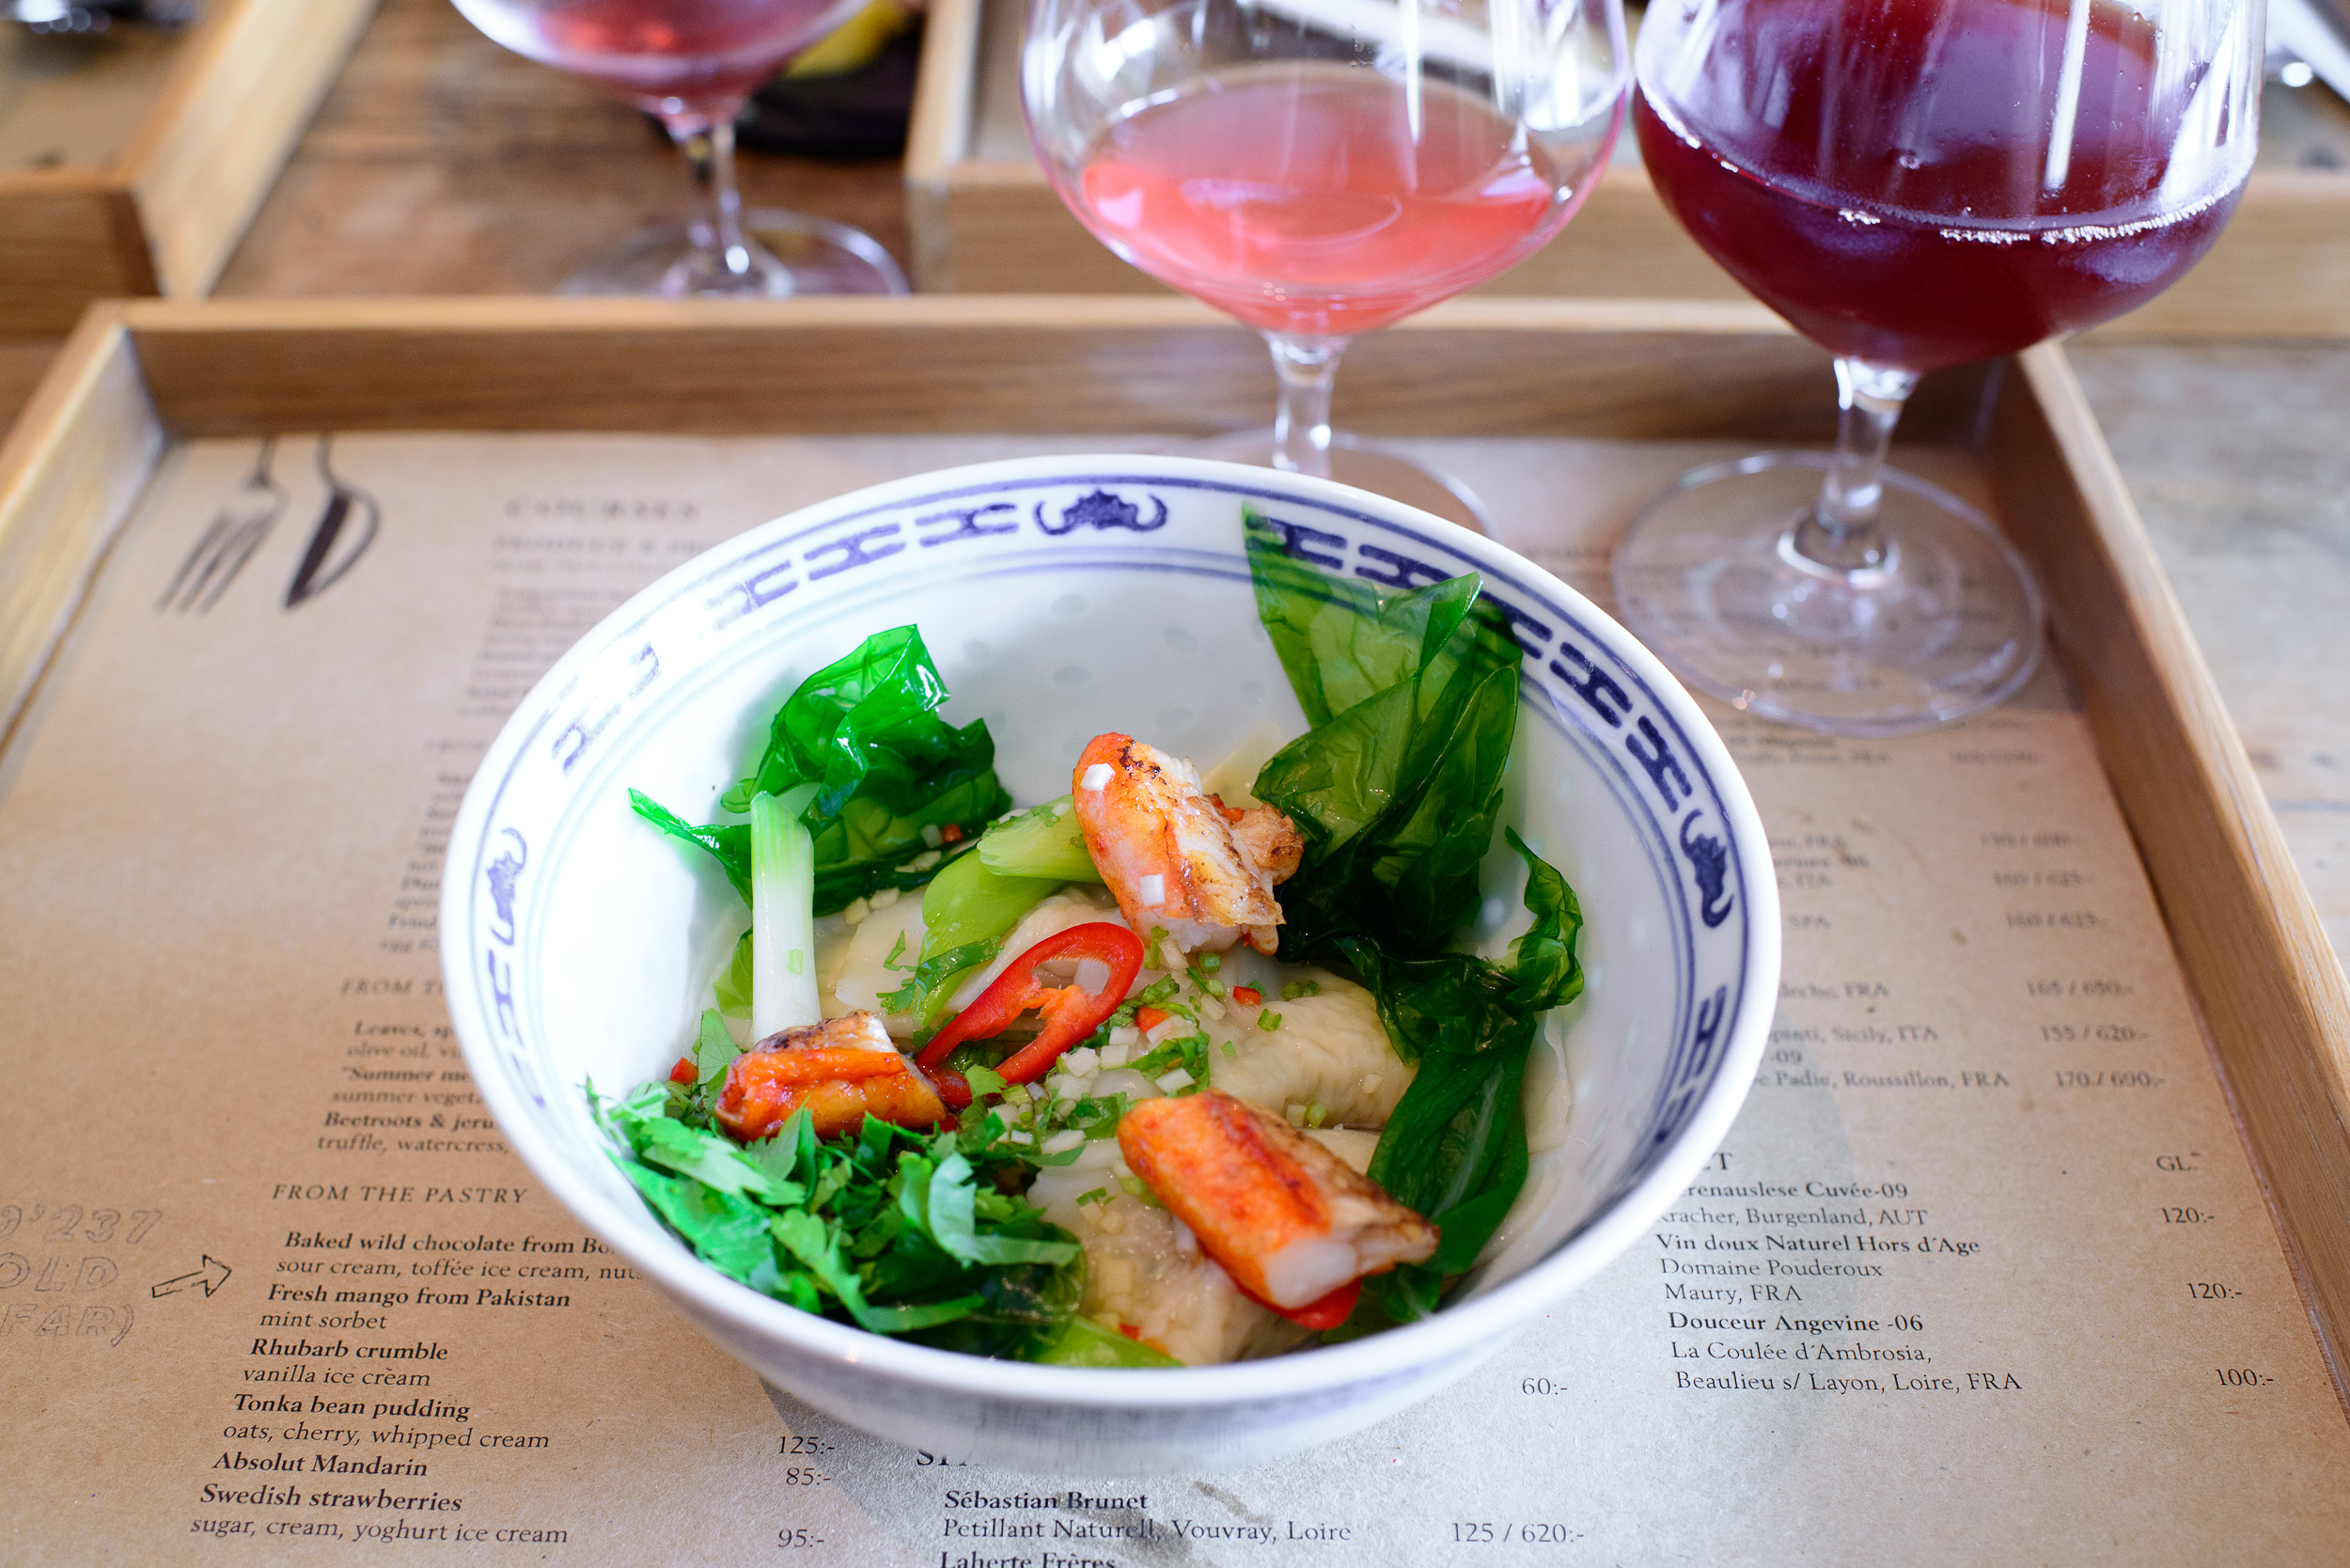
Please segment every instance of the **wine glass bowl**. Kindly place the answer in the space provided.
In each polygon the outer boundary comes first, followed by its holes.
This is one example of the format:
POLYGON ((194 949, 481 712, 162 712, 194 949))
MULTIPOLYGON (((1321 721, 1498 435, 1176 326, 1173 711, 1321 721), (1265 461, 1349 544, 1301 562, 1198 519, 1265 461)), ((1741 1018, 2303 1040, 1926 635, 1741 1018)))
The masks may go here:
POLYGON ((1638 42, 1636 135, 1659 195, 1700 246, 1755 295, 1836 355, 1844 421, 1815 500, 1789 504, 1787 463, 1732 469, 1668 493, 1637 521, 1615 562, 1619 600, 1628 618, 1687 679, 1756 711, 1829 729, 1879 735, 1950 721, 2005 698, 2028 678, 2040 646, 2038 596, 2021 562, 1978 513, 1881 474, 1894 421, 1921 371, 2016 351, 2123 313, 2168 287, 2209 248, 2235 205, 2254 154, 2262 53, 2260 10, 2250 0, 1659 0, 1638 42))
POLYGON ((517 55, 590 81, 653 115, 710 115, 740 105, 787 57, 830 33, 858 8, 863 0, 708 0, 682 6, 648 6, 641 0, 575 0, 569 4, 534 4, 527 0, 454 0, 458 7, 483 33, 517 55))
POLYGON ((1050 181, 1077 218, 1124 260, 1266 334, 1284 386, 1283 411, 1270 437, 1256 433, 1273 465, 1327 476, 1333 450, 1359 466, 1370 447, 1329 432, 1327 385, 1346 341, 1487 280, 1532 253, 1574 215, 1613 148, 1629 75, 1619 0, 1037 0, 1024 60, 1024 100, 1032 138, 1050 181))
POLYGON ((805 292, 904 293, 906 282, 883 247, 859 231, 800 214, 761 212, 746 227, 733 168, 733 119, 750 94, 792 55, 833 31, 858 10, 864 0, 452 0, 460 11, 487 37, 516 54, 585 80, 656 117, 708 178, 708 212, 694 221, 658 226, 591 264, 560 288, 566 294, 651 294, 671 297, 783 297, 805 292), (759 242, 756 226, 789 234, 792 259, 787 262, 759 242))

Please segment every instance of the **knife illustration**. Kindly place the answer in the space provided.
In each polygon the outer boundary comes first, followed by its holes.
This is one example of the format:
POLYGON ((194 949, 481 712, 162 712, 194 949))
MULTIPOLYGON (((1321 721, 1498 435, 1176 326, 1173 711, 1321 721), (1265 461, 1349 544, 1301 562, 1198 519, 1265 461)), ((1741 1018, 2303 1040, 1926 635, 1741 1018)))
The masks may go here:
POLYGON ((372 495, 343 481, 332 470, 330 457, 332 436, 320 435, 316 463, 321 478, 329 488, 329 497, 286 594, 285 606, 289 611, 326 591, 346 573, 373 542, 380 524, 380 508, 372 495), (337 557, 337 547, 348 528, 357 527, 358 537, 337 557))

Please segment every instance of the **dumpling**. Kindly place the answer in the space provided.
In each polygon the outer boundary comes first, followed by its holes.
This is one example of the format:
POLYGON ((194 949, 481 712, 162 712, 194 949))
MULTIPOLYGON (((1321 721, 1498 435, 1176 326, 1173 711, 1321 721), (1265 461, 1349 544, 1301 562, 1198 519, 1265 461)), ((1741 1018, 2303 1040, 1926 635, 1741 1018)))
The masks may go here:
POLYGON ((1312 971, 1321 994, 1283 1000, 1269 998, 1265 1005, 1281 1015, 1281 1027, 1270 1032, 1255 1027, 1258 1010, 1235 1007, 1234 1057, 1212 1053, 1210 1062, 1213 1086, 1280 1117, 1292 1106, 1322 1105, 1324 1124, 1377 1130, 1385 1124, 1416 1072, 1394 1054, 1369 991, 1324 971, 1312 971))
POLYGON ((1171 1213, 1126 1194, 1118 1180, 1116 1142, 1105 1139, 1091 1145, 1075 1165, 1043 1169, 1026 1197, 1084 1244, 1087 1267, 1085 1313, 1137 1327, 1145 1338, 1187 1365, 1206 1365, 1281 1353, 1305 1342, 1312 1334, 1245 1296, 1171 1213), (1079 1204, 1075 1200, 1099 1188, 1110 1194, 1108 1200, 1079 1204))

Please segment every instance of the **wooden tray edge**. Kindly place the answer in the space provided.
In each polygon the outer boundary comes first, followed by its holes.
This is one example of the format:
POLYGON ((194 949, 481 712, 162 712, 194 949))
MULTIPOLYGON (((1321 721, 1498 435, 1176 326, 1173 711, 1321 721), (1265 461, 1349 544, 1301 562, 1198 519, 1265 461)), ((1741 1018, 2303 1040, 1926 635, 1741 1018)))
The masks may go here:
POLYGON ((2095 418, 2062 351, 2050 344, 2018 356, 2032 398, 2004 400, 1995 418, 2020 452, 2040 447, 2069 470, 2070 484, 2014 466, 1998 470, 2002 504, 2013 520, 2071 495, 2079 527, 2015 530, 2050 588, 2052 634, 2081 693, 2112 785, 2123 808, 2267 1184, 2338 1390, 2350 1400, 2350 990, 2280 829, 2095 418), (2212 866, 2233 867, 2234 876, 2214 877, 2212 866))
POLYGON ((133 343, 117 306, 94 306, 60 351, 0 448, 0 754, 2 758, 105 554, 105 547, 147 484, 167 438, 144 386, 133 343))
POLYGON ((139 206, 161 293, 193 297, 210 290, 377 8, 377 0, 242 0, 235 10, 221 14, 177 65, 160 101, 121 159, 118 172, 139 206))
MULTIPOLYGON (((2062 351, 2046 346, 2023 355, 1993 415, 1993 440, 2009 450, 1994 476, 2009 516, 2061 516, 2070 526, 2017 529, 2051 586, 2056 637, 2079 685, 2116 793, 2134 832, 2280 1219, 2338 1392, 2350 1305, 2350 997, 2269 808, 2062 351)), ((534 337, 560 349, 567 333, 637 342, 648 332, 734 345, 771 356, 775 333, 892 333, 955 328, 1006 343, 1104 329, 1210 330, 1229 359, 1237 331, 1203 306, 1177 299, 939 297, 893 301, 804 301, 748 306, 555 300, 130 302, 93 307, 0 451, 0 558, 43 562, 33 577, 0 576, 17 593, 0 625, 23 630, 0 648, 0 757, 107 545, 143 487, 174 421, 173 402, 197 394, 149 384, 148 358, 230 342, 313 353, 338 336, 350 346, 405 337, 445 349, 451 337, 491 336, 500 355, 534 337)), ((1740 337, 1782 355, 1804 347, 1758 306, 1635 301, 1462 300, 1376 337, 1407 362, 1416 337, 1447 331, 1550 350, 1557 334, 1684 335, 1708 356, 1729 356, 1740 337)), ((611 345, 570 345, 577 360, 611 345)), ((1104 376, 1100 361, 1066 360, 1104 376)))

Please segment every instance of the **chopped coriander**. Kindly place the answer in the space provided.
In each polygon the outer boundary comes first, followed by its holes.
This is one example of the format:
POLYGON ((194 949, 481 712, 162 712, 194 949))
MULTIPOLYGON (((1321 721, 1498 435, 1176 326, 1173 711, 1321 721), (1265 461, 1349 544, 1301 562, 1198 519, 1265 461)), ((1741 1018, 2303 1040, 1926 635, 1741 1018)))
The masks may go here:
POLYGON ((1110 1200, 1110 1195, 1106 1187, 1098 1187, 1079 1196, 1075 1201, 1080 1207, 1089 1203, 1105 1208, 1110 1200))
POLYGON ((1217 959, 1216 954, 1208 954, 1189 966, 1188 973, 1196 991, 1203 996, 1220 998, 1227 995, 1227 988, 1222 982, 1214 979, 1211 971, 1215 966, 1207 961, 1217 959))
POLYGON ((742 1284, 806 1310, 974 1354, 1031 1357, 1051 1343, 1079 1305, 1083 1287, 1081 1251, 1074 1239, 1001 1185, 1029 1161, 999 1147, 1012 1137, 994 1112, 959 1132, 920 1134, 868 1118, 859 1132, 820 1142, 806 1110, 794 1114, 772 1137, 747 1147, 676 1115, 682 1087, 654 1082, 615 1104, 591 1095, 591 1107, 627 1177, 662 1218, 705 1261, 742 1284))
POLYGON ((901 965, 897 962, 903 954, 907 946, 907 935, 901 929, 892 949, 883 962, 883 968, 910 973, 916 965, 901 965))

